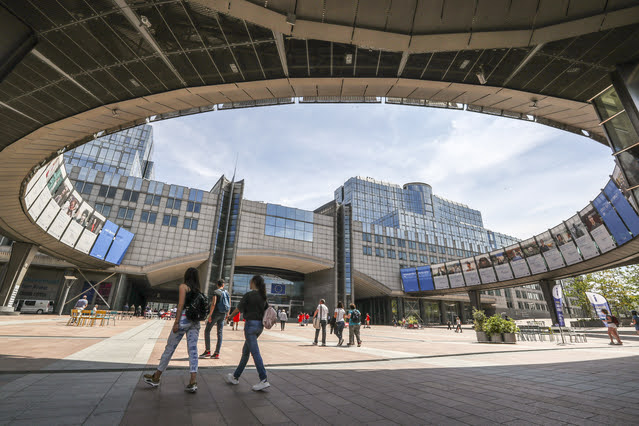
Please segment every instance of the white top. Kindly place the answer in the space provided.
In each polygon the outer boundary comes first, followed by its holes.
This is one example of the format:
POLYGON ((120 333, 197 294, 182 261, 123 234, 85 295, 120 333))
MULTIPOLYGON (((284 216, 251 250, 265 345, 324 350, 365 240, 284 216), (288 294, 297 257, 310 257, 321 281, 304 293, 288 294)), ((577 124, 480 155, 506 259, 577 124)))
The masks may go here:
POLYGON ((288 317, 287 318, 287 313, 284 311, 280 311, 278 315, 279 320, 282 321, 287 321, 288 317))
POLYGON ((335 309, 336 318, 336 322, 344 321, 345 310, 341 308, 336 308, 338 309, 335 309))
POLYGON ((328 308, 327 306, 323 304, 319 304, 317 308, 318 314, 318 316, 320 320, 327 320, 328 318, 328 308))

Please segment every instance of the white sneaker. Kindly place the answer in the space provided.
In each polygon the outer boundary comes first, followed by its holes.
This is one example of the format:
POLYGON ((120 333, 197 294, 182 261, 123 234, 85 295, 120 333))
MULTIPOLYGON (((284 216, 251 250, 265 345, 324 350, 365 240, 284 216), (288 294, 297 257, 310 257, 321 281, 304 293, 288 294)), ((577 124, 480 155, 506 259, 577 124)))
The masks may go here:
POLYGON ((261 391, 271 386, 267 380, 262 380, 262 381, 252 387, 252 390, 257 391, 261 391))
POLYGON ((238 379, 234 377, 232 373, 228 373, 225 377, 225 381, 229 384, 236 385, 240 384, 238 379))

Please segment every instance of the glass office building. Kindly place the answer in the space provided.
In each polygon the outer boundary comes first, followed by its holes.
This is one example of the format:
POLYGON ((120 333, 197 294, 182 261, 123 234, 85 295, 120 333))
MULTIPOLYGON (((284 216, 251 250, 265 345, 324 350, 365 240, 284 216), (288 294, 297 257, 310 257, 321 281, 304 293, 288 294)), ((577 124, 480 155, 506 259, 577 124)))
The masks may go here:
POLYGON ((74 165, 116 175, 150 179, 154 179, 154 164, 151 160, 153 153, 153 128, 149 125, 142 125, 96 139, 64 154, 65 162, 69 167, 74 165))

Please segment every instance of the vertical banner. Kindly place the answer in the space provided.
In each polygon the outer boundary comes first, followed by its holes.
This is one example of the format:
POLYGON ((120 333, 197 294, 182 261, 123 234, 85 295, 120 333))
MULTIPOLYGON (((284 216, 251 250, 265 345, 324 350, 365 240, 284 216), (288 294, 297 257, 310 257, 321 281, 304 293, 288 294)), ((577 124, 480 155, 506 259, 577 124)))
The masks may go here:
POLYGON ((597 196, 593 202, 593 205, 603 220, 603 221, 616 241, 617 245, 621 245, 631 240, 632 236, 619 216, 612 206, 606 198, 604 193, 602 193, 597 196))
POLYGON ((621 191, 611 179, 604 189, 604 192, 631 233, 635 236, 639 236, 639 217, 621 191))
POLYGON ((504 250, 497 250, 490 253, 489 255, 495 269, 497 276, 500 281, 504 281, 513 279, 514 277, 504 250))
POLYGON ((518 278, 531 275, 530 271, 521 248, 518 243, 516 244, 505 248, 506 255, 509 260, 515 277, 518 278))
POLYGON ((492 267, 492 263, 488 254, 482 254, 475 257, 478 266, 480 278, 483 284, 492 283, 497 281, 497 279, 494 268, 492 267))
POLYGON ((590 204, 579 212, 582 222, 590 233, 602 253, 609 251, 615 247, 616 245, 608 231, 604 225, 603 220, 592 204, 590 204))
POLYGON ((559 326, 564 327, 565 325, 565 321, 563 311, 563 305, 562 301, 563 297, 563 293, 562 288, 560 284, 557 284, 553 286, 552 292, 554 304, 558 318, 559 326))
POLYGON ((564 222, 567 227, 582 255, 585 260, 589 259, 598 255, 599 253, 592 239, 588 233, 584 225, 578 215, 577 214, 564 222))
POLYGON ((421 291, 425 291, 434 290, 434 284, 431 271, 431 267, 428 265, 424 266, 416 267, 419 284, 421 291))
POLYGON ((551 229, 551 233, 555 240, 559 249, 563 256, 567 265, 571 265, 583 261, 574 242, 570 233, 564 224, 561 224, 551 229))
POLYGON ((432 274, 434 282, 435 289, 446 289, 450 288, 448 282, 448 277, 446 269, 444 263, 432 265, 432 274))
POLYGON ((611 315, 611 310, 608 302, 605 297, 600 294, 592 292, 586 292, 586 295, 596 312, 597 315, 600 319, 605 320, 606 315, 601 312, 602 309, 606 309, 611 315))
POLYGON ((556 269, 565 266, 564 260, 556 244, 549 231, 547 231, 535 237, 541 252, 550 270, 556 269))
POLYGON ((462 270, 467 286, 479 285, 481 282, 477 268, 476 264, 473 258, 466 259, 462 259, 461 262, 462 270))
POLYGON ((415 268, 400 268, 400 274, 402 281, 404 292, 415 292, 419 291, 419 287, 416 270, 415 268))
POLYGON ((457 288, 465 286, 464 278, 462 274, 462 270, 459 261, 455 261, 451 262, 448 262, 445 264, 451 288, 457 288))

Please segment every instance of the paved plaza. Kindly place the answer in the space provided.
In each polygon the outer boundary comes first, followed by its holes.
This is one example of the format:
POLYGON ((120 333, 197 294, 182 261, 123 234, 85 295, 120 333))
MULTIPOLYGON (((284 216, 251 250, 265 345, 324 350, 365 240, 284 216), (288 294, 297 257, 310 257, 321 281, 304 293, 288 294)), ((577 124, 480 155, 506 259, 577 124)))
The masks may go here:
MULTIPOLYGON (((162 352, 172 321, 132 319, 101 327, 66 327, 66 317, 25 315, 0 319, 0 424, 70 425, 259 424, 511 424, 634 424, 639 413, 635 398, 639 391, 639 337, 624 330, 625 346, 609 346, 607 337, 593 330, 586 343, 559 345, 555 342, 521 342, 515 345, 477 344, 471 328, 460 334, 441 328, 405 330, 380 325, 362 331, 362 348, 335 347, 337 339, 329 333, 326 347, 311 346, 314 328, 288 324, 283 333, 278 326, 260 336, 260 345, 272 387, 263 392, 253 392, 249 386, 259 381, 253 367, 246 370, 238 386, 227 385, 222 378, 238 363, 244 333, 226 328, 220 360, 201 359, 197 394, 184 393, 188 378, 186 343, 182 341, 158 389, 150 388, 141 379, 144 372, 153 372, 162 352)), ((205 347, 201 333, 200 352, 205 347)))

